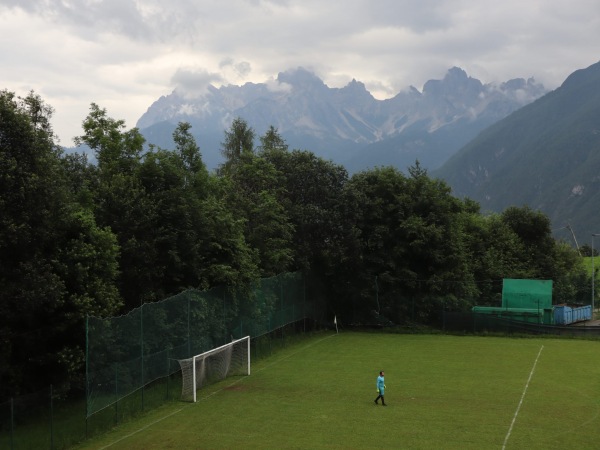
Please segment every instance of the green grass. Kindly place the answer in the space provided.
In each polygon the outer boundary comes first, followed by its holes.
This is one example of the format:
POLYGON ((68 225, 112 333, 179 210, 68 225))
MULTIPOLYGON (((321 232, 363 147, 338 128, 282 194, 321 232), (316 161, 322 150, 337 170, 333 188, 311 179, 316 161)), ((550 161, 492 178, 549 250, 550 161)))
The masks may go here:
POLYGON ((500 449, 506 443, 506 449, 600 449, 600 342, 570 339, 481 337, 465 336, 343 333, 338 335, 323 334, 290 346, 253 364, 251 376, 230 379, 201 391, 197 404, 170 403, 148 413, 143 418, 121 425, 109 433, 80 445, 80 449, 101 449, 230 448, 259 449, 294 448, 303 449, 394 448, 429 449, 500 449), (381 369, 386 370, 386 408, 374 405, 376 376, 381 369))

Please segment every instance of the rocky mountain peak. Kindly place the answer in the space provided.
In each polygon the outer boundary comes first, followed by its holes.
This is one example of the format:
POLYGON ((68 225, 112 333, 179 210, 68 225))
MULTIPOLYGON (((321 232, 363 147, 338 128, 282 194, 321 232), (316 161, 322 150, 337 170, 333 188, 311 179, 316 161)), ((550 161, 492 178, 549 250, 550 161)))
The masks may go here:
POLYGON ((465 71, 457 67, 450 68, 442 80, 430 80, 426 82, 423 89, 423 93, 427 95, 440 96, 450 95, 455 96, 461 96, 466 95, 477 96, 483 89, 483 85, 479 80, 469 77, 465 71))
POLYGON ((526 83, 510 82, 502 89, 485 85, 458 67, 451 68, 442 80, 428 80, 421 94, 412 87, 387 100, 376 100, 363 83, 354 79, 342 88, 330 88, 314 73, 300 66, 278 74, 277 79, 262 83, 248 83, 242 86, 227 85, 216 88, 210 85, 206 95, 196 98, 182 98, 175 93, 158 99, 139 120, 137 126, 150 137, 147 141, 165 147, 170 145, 172 129, 182 120, 191 123, 210 167, 210 152, 219 154, 219 145, 224 131, 235 117, 241 117, 260 135, 271 125, 276 127, 292 148, 310 149, 321 156, 343 163, 356 156, 359 148, 373 144, 383 149, 388 141, 393 154, 407 153, 405 156, 390 158, 403 168, 413 163, 416 156, 424 166, 439 166, 448 156, 485 127, 541 96, 543 91, 527 94, 533 87, 526 83), (428 141, 444 149, 428 149, 428 141), (435 137, 443 133, 445 138, 435 137))
POLYGON ((319 77, 302 67, 301 67, 278 73, 277 81, 280 83, 285 83, 299 89, 318 88, 325 88, 327 87, 319 77))

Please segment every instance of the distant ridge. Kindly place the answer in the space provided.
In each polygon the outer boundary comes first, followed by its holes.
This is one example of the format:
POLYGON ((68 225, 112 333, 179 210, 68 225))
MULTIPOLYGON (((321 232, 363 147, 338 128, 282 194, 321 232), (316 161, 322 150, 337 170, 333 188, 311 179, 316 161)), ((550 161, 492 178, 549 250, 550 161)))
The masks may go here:
POLYGON ((589 242, 591 233, 600 233, 600 62, 583 69, 576 71, 568 77, 560 87, 491 126, 453 156, 438 170, 432 173, 448 182, 456 195, 469 197, 479 202, 483 210, 500 211, 511 205, 521 206, 526 205, 542 211, 548 215, 554 224, 557 236, 573 241, 564 229, 568 225, 574 230, 581 242, 589 242))
POLYGON ((531 79, 514 79, 498 85, 486 84, 468 76, 464 70, 455 67, 450 69, 442 80, 428 80, 421 92, 412 86, 388 100, 376 100, 360 81, 354 80, 342 88, 330 88, 316 75, 302 68, 298 68, 279 73, 277 79, 262 83, 247 83, 242 86, 209 87, 203 91, 190 93, 176 91, 155 101, 138 121, 137 125, 149 142, 167 148, 172 147, 171 134, 178 122, 185 121, 192 123, 192 132, 200 145, 205 162, 210 169, 221 163, 220 146, 224 131, 235 117, 242 117, 260 137, 272 124, 293 148, 311 150, 320 156, 343 165, 351 172, 382 165, 394 165, 402 171, 419 159, 424 168, 438 168, 456 151, 486 127, 545 94, 545 88, 531 79))

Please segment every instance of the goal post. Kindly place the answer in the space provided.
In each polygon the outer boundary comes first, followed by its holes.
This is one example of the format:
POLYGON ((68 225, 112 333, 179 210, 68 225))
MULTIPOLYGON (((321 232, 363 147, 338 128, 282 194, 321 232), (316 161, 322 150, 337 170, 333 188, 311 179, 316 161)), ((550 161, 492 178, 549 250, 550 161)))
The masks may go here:
POLYGON ((197 390, 209 384, 225 379, 226 377, 240 375, 250 375, 251 368, 250 353, 250 336, 245 337, 186 359, 178 360, 182 373, 182 400, 187 401, 196 402, 198 398, 196 394, 197 390))

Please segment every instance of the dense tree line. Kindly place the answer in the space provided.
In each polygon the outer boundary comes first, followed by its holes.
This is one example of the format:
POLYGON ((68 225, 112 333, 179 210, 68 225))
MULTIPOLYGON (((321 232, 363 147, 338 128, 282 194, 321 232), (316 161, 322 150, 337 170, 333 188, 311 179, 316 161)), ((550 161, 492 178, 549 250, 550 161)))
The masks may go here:
POLYGON ((374 168, 349 176, 344 168, 304 150, 290 150, 275 128, 267 129, 255 148, 256 133, 240 118, 234 120, 222 143, 224 162, 214 173, 207 170, 188 123, 180 123, 173 135, 173 149, 163 149, 148 144, 136 128, 127 130, 123 121, 110 118, 106 111, 93 103, 77 141, 93 150, 96 161, 93 165, 81 154, 63 154, 51 129, 52 109, 33 93, 23 98, 2 90, 0 100, 0 399, 51 384, 80 383, 84 364, 85 315, 108 316, 126 313, 144 302, 155 302, 191 287, 205 289, 221 285, 241 288, 254 280, 288 271, 307 270, 316 275, 328 296, 328 311, 347 323, 367 323, 379 315, 397 323, 412 320, 428 324, 439 309, 468 310, 474 305, 499 305, 502 278, 554 279, 554 303, 583 301, 589 297, 589 282, 580 257, 570 246, 552 239, 549 218, 526 207, 511 207, 501 214, 483 215, 474 201, 456 199, 442 180, 431 179, 417 163, 405 174, 391 167, 374 168))

